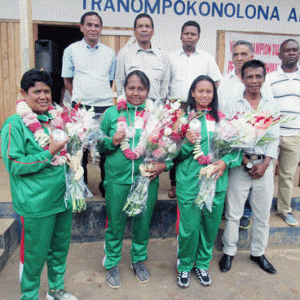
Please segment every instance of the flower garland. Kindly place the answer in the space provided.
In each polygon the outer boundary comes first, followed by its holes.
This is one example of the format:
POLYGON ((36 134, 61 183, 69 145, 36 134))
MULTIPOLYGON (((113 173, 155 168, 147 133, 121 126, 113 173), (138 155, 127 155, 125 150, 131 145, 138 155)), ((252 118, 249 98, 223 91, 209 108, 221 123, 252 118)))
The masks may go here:
MULTIPOLYGON (((36 115, 28 105, 24 99, 17 100, 16 112, 21 118, 24 123, 34 135, 35 140, 38 142, 39 146, 45 150, 49 150, 50 137, 46 134, 41 125, 36 115)), ((52 126, 56 127, 58 129, 63 129, 63 121, 61 112, 56 109, 51 105, 48 108, 48 112, 54 119, 50 121, 52 126)), ((51 164, 55 166, 58 165, 64 165, 67 161, 67 157, 66 144, 63 149, 51 159, 51 164)))
MULTIPOLYGON (((147 138, 147 134, 146 130, 143 131, 140 137, 138 145, 132 150, 130 149, 129 140, 132 137, 129 137, 129 132, 126 119, 122 114, 118 119, 117 126, 117 132, 124 131, 127 133, 125 139, 121 142, 120 147, 124 154, 126 158, 131 160, 135 160, 139 159, 146 149, 147 138)), ((143 130, 145 129, 145 125, 151 113, 153 106, 153 102, 147 98, 145 110, 142 111, 139 116, 143 119, 143 130)), ((120 96, 117 101, 117 110, 122 113, 122 111, 128 110, 126 97, 120 96)))
POLYGON ((199 164, 202 165, 207 165, 211 163, 212 161, 212 156, 213 155, 209 154, 206 156, 205 157, 204 153, 201 148, 201 138, 202 140, 201 131, 201 122, 196 118, 195 118, 191 120, 189 124, 190 129, 194 130, 196 134, 196 139, 193 152, 194 157, 193 158, 198 161, 199 164))

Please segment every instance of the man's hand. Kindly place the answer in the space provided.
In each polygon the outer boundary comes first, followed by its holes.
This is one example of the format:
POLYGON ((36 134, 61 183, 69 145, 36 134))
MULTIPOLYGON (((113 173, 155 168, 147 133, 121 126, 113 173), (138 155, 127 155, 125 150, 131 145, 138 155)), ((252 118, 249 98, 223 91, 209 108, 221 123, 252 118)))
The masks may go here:
POLYGON ((264 163, 263 161, 262 163, 260 163, 256 165, 250 170, 249 169, 248 173, 253 179, 259 179, 264 176, 265 172, 269 165, 264 163))

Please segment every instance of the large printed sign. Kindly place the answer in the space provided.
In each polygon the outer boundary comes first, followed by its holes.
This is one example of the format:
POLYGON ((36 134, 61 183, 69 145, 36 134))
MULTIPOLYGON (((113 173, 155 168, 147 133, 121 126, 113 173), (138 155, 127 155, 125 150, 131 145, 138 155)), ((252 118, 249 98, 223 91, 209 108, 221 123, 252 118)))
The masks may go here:
POLYGON ((265 20, 269 21, 273 20, 280 21, 282 20, 290 22, 291 21, 298 22, 299 16, 297 12, 299 10, 293 7, 289 11, 285 12, 276 5, 268 5, 264 3, 242 3, 206 1, 178 0, 98 0, 82 0, 83 8, 85 10, 89 10, 117 12, 123 12, 144 13, 162 15, 169 13, 173 13, 177 15, 212 17, 226 18, 247 19, 265 20))
POLYGON ((276 70, 278 66, 281 63, 279 57, 278 57, 280 45, 283 41, 290 38, 299 41, 300 40, 300 36, 273 35, 263 34, 248 33, 230 32, 225 32, 225 50, 224 71, 224 75, 229 72, 233 70, 232 55, 232 48, 235 42, 239 40, 244 40, 249 42, 252 44, 254 52, 254 58, 260 60, 264 62, 266 66, 267 72, 271 72, 276 70))

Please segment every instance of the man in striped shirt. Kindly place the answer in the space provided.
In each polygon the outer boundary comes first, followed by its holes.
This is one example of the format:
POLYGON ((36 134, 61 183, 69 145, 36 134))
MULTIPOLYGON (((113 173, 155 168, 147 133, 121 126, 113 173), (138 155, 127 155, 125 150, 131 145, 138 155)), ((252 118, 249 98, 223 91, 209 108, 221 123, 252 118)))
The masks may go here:
POLYGON ((293 179, 300 157, 300 71, 298 66, 299 54, 299 45, 297 41, 292 39, 288 39, 281 43, 279 57, 282 63, 278 70, 267 75, 267 81, 270 83, 274 97, 278 107, 282 113, 290 117, 289 121, 281 124, 280 129, 279 159, 278 182, 278 198, 277 209, 279 214, 289 226, 297 226, 298 222, 292 213, 291 204, 291 199, 293 187, 293 179))

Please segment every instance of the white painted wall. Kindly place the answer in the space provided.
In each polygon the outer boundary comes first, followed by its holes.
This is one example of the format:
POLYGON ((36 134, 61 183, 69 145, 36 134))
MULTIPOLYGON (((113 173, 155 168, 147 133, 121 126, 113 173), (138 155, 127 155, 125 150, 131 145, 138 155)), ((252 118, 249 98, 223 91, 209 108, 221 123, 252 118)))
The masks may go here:
MULTIPOLYGON (((152 14, 150 13, 154 20, 155 28, 155 34, 153 41, 168 52, 173 50, 181 46, 180 37, 180 32, 182 24, 186 21, 191 19, 200 23, 202 30, 199 47, 215 55, 217 30, 277 33, 290 35, 291 34, 299 34, 300 24, 300 4, 298 0, 282 1, 271 0, 265 1, 257 1, 235 0, 228 1, 172 0, 123 0, 124 3, 134 4, 136 9, 141 5, 144 7, 146 2, 150 3, 153 7, 155 3, 160 3, 160 14, 157 10, 152 14), (210 13, 206 16, 199 14, 199 6, 202 5, 202 13, 205 14, 209 6, 211 9, 214 2, 219 7, 227 5, 229 15, 232 11, 232 7, 237 11, 231 18, 224 15, 220 17, 217 15, 214 16, 210 13), (253 19, 247 18, 245 10, 248 9, 248 15, 253 14, 254 10, 258 10, 258 6, 262 7, 265 12, 269 6, 269 17, 267 21, 263 18, 257 19, 257 13, 253 19), (174 7, 176 6, 178 13, 183 7, 183 2, 186 7, 193 4, 196 11, 196 17, 191 9, 189 16, 186 9, 182 15, 176 14, 174 7), (171 8, 167 8, 165 14, 162 14, 163 3, 171 5, 171 8), (271 19, 272 11, 274 17, 271 19)), ((68 22, 79 22, 80 18, 83 13, 92 9, 92 5, 94 2, 94 10, 100 14, 104 22, 104 26, 132 27, 134 19, 137 14, 130 9, 128 13, 123 10, 117 13, 117 5, 120 0, 33 0, 33 20, 68 22), (112 11, 112 5, 115 9, 115 12, 112 11), (99 7, 95 4, 99 3, 99 7)), ((19 0, 0 0, 0 19, 19 19, 19 0)), ((144 8, 141 12, 145 12, 144 8)))

